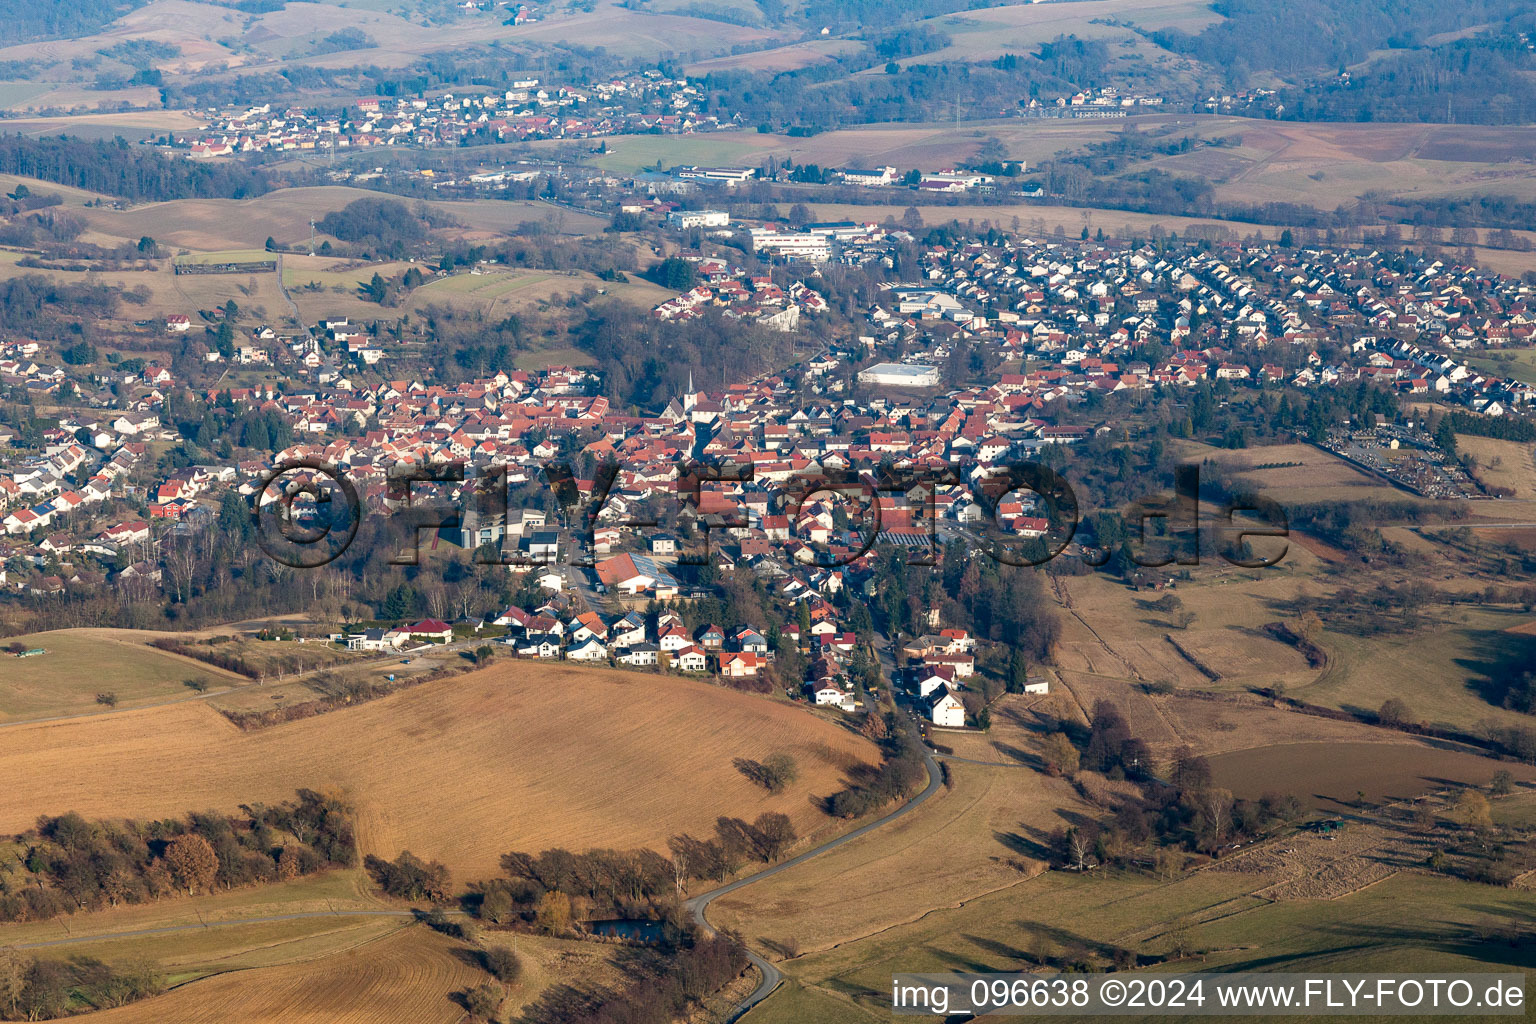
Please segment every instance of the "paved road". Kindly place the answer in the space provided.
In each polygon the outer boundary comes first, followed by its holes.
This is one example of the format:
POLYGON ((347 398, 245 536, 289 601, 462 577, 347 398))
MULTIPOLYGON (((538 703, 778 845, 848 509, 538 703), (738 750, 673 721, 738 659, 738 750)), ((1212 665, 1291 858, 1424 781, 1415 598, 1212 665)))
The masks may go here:
MULTIPOLYGON (((902 806, 874 821, 788 860, 691 899, 686 905, 694 921, 707 932, 714 932, 706 917, 708 906, 721 897, 820 856, 886 825, 910 813, 933 796, 942 784, 942 772, 934 755, 925 744, 920 744, 929 779, 925 788, 902 806)), ((761 972, 762 980, 758 987, 726 1017, 726 1024, 732 1024, 771 995, 783 979, 781 972, 758 953, 747 949, 749 960, 761 972)), ((883 645, 878 645, 882 663, 895 668, 887 638, 883 645)))

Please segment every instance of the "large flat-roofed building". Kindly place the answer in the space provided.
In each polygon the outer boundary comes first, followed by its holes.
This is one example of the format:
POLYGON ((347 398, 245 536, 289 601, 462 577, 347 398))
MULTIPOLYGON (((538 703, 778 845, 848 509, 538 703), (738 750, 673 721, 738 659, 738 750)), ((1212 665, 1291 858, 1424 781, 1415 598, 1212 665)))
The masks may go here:
POLYGON ((860 371, 857 378, 860 382, 879 385, 913 387, 936 387, 940 382, 939 370, 936 366, 921 364, 880 363, 860 371))
POLYGON ((670 225, 684 230, 700 228, 725 227, 729 225, 729 214, 723 211, 707 210, 669 212, 667 219, 670 225))
POLYGON ((828 236, 806 232, 780 232, 770 228, 751 229, 750 238, 754 251, 771 254, 790 261, 827 262, 831 256, 831 245, 828 236))
POLYGON ((733 185, 742 183, 757 177, 757 167, 712 167, 688 166, 677 169, 676 173, 679 178, 721 183, 733 185))

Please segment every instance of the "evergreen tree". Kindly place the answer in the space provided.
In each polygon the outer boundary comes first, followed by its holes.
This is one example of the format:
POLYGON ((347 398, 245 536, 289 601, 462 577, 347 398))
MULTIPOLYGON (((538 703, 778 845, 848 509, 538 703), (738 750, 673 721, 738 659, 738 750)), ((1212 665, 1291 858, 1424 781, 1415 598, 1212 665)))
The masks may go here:
POLYGON ((1008 669, 1007 684, 1007 693, 1020 694, 1024 692, 1028 677, 1028 668, 1027 661, 1022 651, 1016 648, 1011 653, 1008 669))

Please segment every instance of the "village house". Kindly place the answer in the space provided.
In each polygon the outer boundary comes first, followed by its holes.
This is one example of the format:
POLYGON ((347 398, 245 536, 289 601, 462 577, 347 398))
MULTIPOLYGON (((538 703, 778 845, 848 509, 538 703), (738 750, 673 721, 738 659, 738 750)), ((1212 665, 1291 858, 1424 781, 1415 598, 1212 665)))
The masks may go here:
POLYGON ((958 728, 965 726, 965 709, 963 704, 948 688, 941 688, 933 693, 928 700, 927 709, 931 722, 936 726, 958 728))
POLYGON ((671 656, 671 664, 680 671, 692 673, 701 673, 707 671, 708 661, 704 651, 694 646, 689 646, 675 652, 671 656))
POLYGON ((405 628, 411 637, 436 642, 446 643, 452 640, 453 636, 452 628, 448 623, 433 619, 423 619, 405 628))

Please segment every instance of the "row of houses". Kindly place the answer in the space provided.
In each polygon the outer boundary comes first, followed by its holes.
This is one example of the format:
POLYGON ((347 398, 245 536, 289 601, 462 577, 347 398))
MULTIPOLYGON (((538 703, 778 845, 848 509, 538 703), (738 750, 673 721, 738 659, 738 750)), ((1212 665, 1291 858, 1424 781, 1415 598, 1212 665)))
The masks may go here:
POLYGON ((678 614, 664 611, 649 625, 645 616, 634 610, 610 622, 591 610, 562 619, 549 607, 529 611, 513 606, 492 620, 509 631, 497 641, 510 647, 520 656, 598 663, 614 662, 635 667, 669 666, 685 672, 700 673, 710 671, 727 678, 751 678, 766 670, 774 655, 764 634, 746 625, 728 631, 711 624, 689 631, 678 614))

